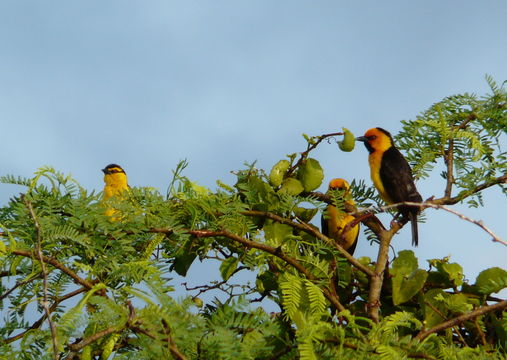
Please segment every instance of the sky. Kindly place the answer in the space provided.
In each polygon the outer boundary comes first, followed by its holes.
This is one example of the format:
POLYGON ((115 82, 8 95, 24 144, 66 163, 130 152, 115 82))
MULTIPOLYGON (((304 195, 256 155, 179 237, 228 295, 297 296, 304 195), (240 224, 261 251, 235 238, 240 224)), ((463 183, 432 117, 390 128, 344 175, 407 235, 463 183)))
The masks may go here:
MULTIPOLYGON (((369 128, 381 126, 395 134, 401 129, 401 120, 410 120, 445 96, 465 92, 483 94, 489 91, 484 76, 489 74, 500 83, 507 79, 507 55, 505 18, 507 1, 387 1, 224 1, 85 1, 0 1, 0 121, 2 128, 0 175, 31 176, 40 166, 49 165, 74 176, 86 189, 103 189, 101 168, 110 163, 118 163, 128 172, 130 186, 153 186, 165 192, 179 159, 187 159, 190 164, 183 174, 204 186, 214 189, 217 178, 230 185, 235 179, 230 172, 243 168, 243 163, 257 161, 257 167, 268 169, 287 154, 305 150, 302 134, 317 135, 348 129, 360 136, 369 128)), ((477 227, 442 211, 426 210, 426 222, 419 225, 420 247, 411 248, 409 226, 402 230, 393 243, 395 250, 414 249, 422 268, 428 268, 425 259, 448 257, 464 266, 466 278, 473 282, 478 272, 491 266, 506 267, 507 247, 492 243, 489 236, 477 227)), ((371 185, 366 151, 361 145, 351 153, 342 153, 334 144, 323 144, 312 154, 323 166, 326 177, 321 192, 332 177, 364 179, 371 185)), ((503 239, 507 239, 505 223, 506 200, 497 189, 485 190, 486 208, 472 209, 460 205, 454 208, 475 219, 480 219, 503 239)), ((445 185, 436 172, 416 185, 424 198, 442 195, 445 185)), ((197 265, 190 274, 189 286, 210 278, 207 265, 197 265)), ((21 190, 16 186, 0 184, 0 202, 4 204, 21 190)), ((377 247, 361 239, 355 255, 375 257, 377 247)))

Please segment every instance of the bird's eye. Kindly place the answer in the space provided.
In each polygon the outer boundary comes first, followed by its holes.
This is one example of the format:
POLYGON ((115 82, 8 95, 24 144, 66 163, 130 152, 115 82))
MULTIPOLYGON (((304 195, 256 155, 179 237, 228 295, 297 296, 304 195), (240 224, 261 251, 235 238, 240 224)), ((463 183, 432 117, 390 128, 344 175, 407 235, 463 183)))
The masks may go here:
POLYGON ((368 140, 372 141, 370 140, 374 140, 378 137, 374 135, 372 135, 368 137, 368 140))

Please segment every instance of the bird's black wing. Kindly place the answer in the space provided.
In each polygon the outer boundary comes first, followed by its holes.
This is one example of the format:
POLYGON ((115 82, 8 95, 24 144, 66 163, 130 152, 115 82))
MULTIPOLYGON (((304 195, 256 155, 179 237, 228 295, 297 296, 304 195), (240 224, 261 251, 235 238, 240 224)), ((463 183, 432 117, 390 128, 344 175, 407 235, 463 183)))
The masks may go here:
POLYGON ((321 216, 321 233, 328 237, 329 237, 328 221, 325 217, 323 213, 321 216))
POLYGON ((411 169, 407 161, 395 146, 393 146, 384 152, 381 162, 380 171, 380 178, 386 192, 394 203, 409 201, 421 201, 414 183, 411 169))

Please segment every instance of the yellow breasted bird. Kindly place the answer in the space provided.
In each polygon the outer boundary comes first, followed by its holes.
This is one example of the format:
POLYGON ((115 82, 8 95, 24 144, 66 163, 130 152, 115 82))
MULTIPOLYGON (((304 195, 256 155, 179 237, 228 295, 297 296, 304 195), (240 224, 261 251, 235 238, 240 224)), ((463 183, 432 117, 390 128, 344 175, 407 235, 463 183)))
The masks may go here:
MULTIPOLYGON (((333 239, 353 256, 355 250, 359 233, 359 223, 345 230, 346 226, 356 219, 349 214, 333 205, 327 205, 326 212, 321 218, 321 223, 322 233, 328 237, 333 239)), ((345 190, 344 196, 348 196, 350 191, 350 186, 346 180, 337 178, 330 181, 329 186, 329 190, 337 189, 341 189, 345 190)), ((345 204, 355 205, 354 201, 351 199, 345 201, 345 204)))
MULTIPOLYGON (((119 165, 115 164, 108 165, 102 170, 104 174, 104 182, 105 182, 103 199, 106 200, 110 199, 112 197, 116 197, 120 198, 123 192, 129 189, 126 173, 119 165)), ((108 208, 105 213, 107 216, 111 216, 115 213, 114 209, 108 208)))
MULTIPOLYGON (((393 204, 403 202, 422 202, 422 197, 418 192, 415 185, 411 168, 407 161, 394 144, 391 134, 387 131, 381 128, 377 127, 368 130, 365 135, 356 139, 363 142, 369 152, 369 161, 371 178, 382 199, 388 204, 393 204)), ((402 221, 411 221, 412 237, 412 245, 418 246, 417 216, 420 210, 417 206, 402 205, 397 208, 402 216, 402 221)))

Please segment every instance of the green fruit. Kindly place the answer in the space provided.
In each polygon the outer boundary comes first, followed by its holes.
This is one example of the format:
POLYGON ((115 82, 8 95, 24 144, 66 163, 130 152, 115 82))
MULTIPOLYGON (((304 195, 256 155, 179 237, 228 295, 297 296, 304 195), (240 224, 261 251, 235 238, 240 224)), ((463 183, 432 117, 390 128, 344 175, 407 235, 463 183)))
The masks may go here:
POLYGON ((292 195, 294 196, 298 195, 305 190, 304 189, 304 188, 300 181, 294 178, 288 178, 283 181, 283 182, 281 187, 279 191, 279 193, 292 195))
POLYGON ((199 299, 201 298, 196 297, 192 298, 193 303, 197 306, 197 307, 202 308, 204 304, 203 301, 204 300, 199 299))
POLYGON ((342 151, 349 152, 353 150, 355 146, 355 137, 350 130, 349 130, 345 128, 341 128, 344 132, 344 137, 342 141, 338 142, 339 147, 342 151))
POLYGON ((306 192, 312 191, 318 188, 322 183, 324 177, 324 173, 322 168, 319 162, 312 158, 307 158, 299 168, 297 175, 298 178, 301 182, 306 192))
POLYGON ((289 168, 290 164, 288 160, 281 160, 275 164, 271 170, 269 177, 269 182, 270 182, 272 186, 277 187, 281 185, 285 174, 289 168))

